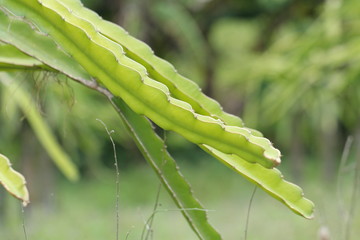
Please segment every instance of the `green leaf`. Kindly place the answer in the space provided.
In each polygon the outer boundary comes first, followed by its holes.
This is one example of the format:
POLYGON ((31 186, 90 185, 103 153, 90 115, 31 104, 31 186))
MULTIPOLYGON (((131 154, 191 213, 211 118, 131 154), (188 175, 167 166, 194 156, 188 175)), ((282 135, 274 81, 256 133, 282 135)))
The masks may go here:
POLYGON ((115 99, 112 103, 130 132, 138 147, 147 161, 161 180, 164 186, 196 234, 198 235, 199 239, 210 240, 219 240, 222 238, 211 225, 208 221, 206 212, 196 198, 194 197, 190 186, 179 171, 179 169, 175 161, 166 150, 164 141, 158 136, 156 134, 150 123, 146 118, 135 113, 120 99, 115 99))
POLYGON ((252 164, 234 155, 225 154, 215 149, 205 145, 200 146, 206 151, 218 159, 226 165, 244 177, 251 182, 256 184, 265 191, 288 207, 297 214, 309 219, 313 218, 314 210, 314 204, 309 200, 305 198, 302 189, 295 184, 285 181, 281 173, 278 169, 267 169, 257 164, 252 164))
MULTIPOLYGON (((15 47, 20 51, 34 58, 32 62, 38 64, 40 60, 43 64, 45 61, 47 66, 51 66, 51 68, 60 71, 66 71, 68 75, 74 78, 90 78, 89 74, 70 56, 62 50, 60 46, 48 35, 38 31, 37 28, 28 21, 22 18, 20 19, 5 10, 1 8, 1 0, 0 1, 0 41, 4 42, 15 47)), ((2 64, 11 63, 12 65, 16 65, 20 68, 25 67, 23 59, 15 58, 11 57, 11 60, 7 57, 2 60, 2 64)), ((43 69, 53 71, 48 67, 44 67, 43 69)), ((10 54, 14 55, 14 49, 12 49, 10 54)), ((0 54, 0 56, 7 56, 5 54, 0 54)), ((29 59, 25 60, 29 62, 29 59)))
MULTIPOLYGON (((68 29, 69 33, 60 33, 55 30, 54 34, 60 39, 66 41, 69 45, 66 51, 75 51, 70 54, 67 52, 68 58, 76 57, 76 54, 79 54, 78 63, 90 64, 92 60, 93 61, 97 60, 95 56, 85 56, 81 53, 87 51, 82 51, 82 45, 76 42, 75 40, 82 42, 87 49, 92 48, 102 48, 104 51, 98 54, 102 57, 98 65, 92 63, 91 65, 94 69, 90 68, 89 64, 86 68, 94 74, 98 71, 102 72, 104 77, 109 81, 106 85, 115 95, 119 95, 118 81, 123 81, 115 76, 111 72, 106 73, 105 67, 111 68, 115 71, 117 70, 116 66, 110 67, 110 65, 114 63, 109 62, 108 66, 103 66, 105 60, 110 61, 107 57, 113 56, 113 62, 119 56, 114 53, 109 55, 111 51, 121 50, 121 46, 112 44, 94 33, 92 26, 85 22, 82 18, 80 19, 72 15, 73 11, 69 11, 64 18, 57 16, 53 12, 64 14, 61 8, 48 9, 47 13, 52 21, 57 22, 59 26, 63 26, 62 29, 68 29), (99 38, 96 42, 92 42, 94 38, 99 38), (86 33, 80 33, 82 28, 86 33), (77 36, 73 40, 71 36, 77 36), (88 63, 83 59, 88 59, 88 63), (112 76, 109 78, 105 75, 112 76), (79 49, 75 50, 77 46, 79 49), (104 45, 105 47, 100 47, 104 45)), ((226 165, 234 169, 246 178, 262 187, 268 193, 282 202, 295 212, 305 217, 312 218, 313 204, 302 196, 302 190, 298 187, 288 182, 284 181, 279 171, 275 169, 266 169, 257 164, 252 164, 245 162, 242 158, 220 152, 220 151, 206 145, 201 145, 203 149, 215 156, 226 165)), ((257 138, 251 135, 250 132, 245 129, 231 126, 226 126, 226 131, 234 133, 241 132, 245 137, 262 146, 267 144, 271 145, 267 139, 263 138, 257 138)), ((18 39, 17 34, 22 34, 26 28, 28 30, 30 29, 24 26, 25 22, 18 21, 13 19, 9 22, 5 22, 7 18, 4 18, 3 27, 8 27, 9 24, 13 24, 8 29, 15 30, 11 33, 14 40, 18 39)), ((55 68, 56 64, 51 55, 51 48, 41 49, 41 46, 34 46, 40 49, 40 55, 35 51, 32 52, 34 56, 38 57, 44 62, 55 68)), ((14 10, 24 10, 30 16, 35 15, 35 19, 41 19, 39 20, 45 27, 50 24, 37 13, 29 12, 21 8, 17 9, 15 6, 14 10)), ((143 79, 145 83, 162 91, 167 91, 164 86, 150 80, 143 79)), ((72 76, 79 79, 77 71, 84 71, 79 69, 73 71, 73 75, 69 74, 69 68, 64 67, 60 71, 71 77, 72 76)), ((276 149, 269 147, 268 151, 262 152, 268 157, 275 156, 279 154, 276 149)), ((182 102, 176 99, 171 99, 170 104, 178 105, 186 109, 189 107, 185 102, 182 102)), ((141 67, 126 59, 129 68, 133 67, 139 71, 144 72, 141 67)), ((213 123, 214 119, 205 116, 197 115, 202 121, 213 123)), ((174 119, 185 119, 180 113, 172 115, 174 119)), ((155 170, 157 170, 155 166, 160 164, 155 162, 156 158, 150 159, 155 170)), ((137 141, 141 150, 145 138, 137 141)), ((59 59, 59 65, 63 67, 65 58, 59 59)), ((21 41, 17 41, 18 46, 27 44, 21 41)), ((130 75, 127 81, 132 78, 137 79, 136 75, 130 75)), ((244 147, 250 149, 253 147, 251 144, 244 147)), ((148 154, 148 150, 142 150, 145 155, 148 154)), ((36 35, 47 36, 49 35, 40 33, 36 35)), ((9 1, 1 0, 0 2, 10 3, 9 1)), ((104 25, 95 25, 98 29, 104 25)), ((33 42, 28 45, 36 45, 36 42, 33 42)), ((156 111, 162 111, 164 108, 160 108, 156 111)), ((136 41, 133 42, 135 51, 136 41)), ((152 62, 149 66, 153 64, 156 65, 156 62, 152 62)), ((12 1, 13 2, 21 2, 20 0, 12 1)), ((135 94, 141 95, 142 91, 135 94)), ((140 48, 144 47, 144 45, 140 44, 140 48)), ((0 28, 2 23, 0 20, 0 28)), ((111 26, 115 28, 115 24, 111 26)), ((176 186, 176 181, 173 182, 176 186)), ((48 1, 52 3, 54 1, 48 1)), ((48 28, 52 28, 52 25, 48 28)), ((121 56, 119 59, 123 59, 121 56)), ((121 74, 118 75, 120 78, 121 74)))
MULTIPOLYGON (((99 15, 83 6, 79 0, 63 0, 62 4, 72 10, 75 15, 91 23, 102 35, 115 42, 121 45, 127 57, 128 57, 139 63, 145 67, 151 78, 164 84, 168 87, 172 95, 178 99, 185 101, 190 104, 196 113, 211 116, 217 119, 220 119, 227 124, 242 127, 243 123, 240 118, 225 112, 223 110, 219 103, 205 95, 197 84, 178 73, 178 71, 168 62, 156 56, 151 48, 145 43, 128 34, 126 30, 111 22, 103 20, 99 15)), ((199 47, 193 46, 192 53, 195 48, 199 51, 199 47)), ((198 58, 205 59, 204 53, 198 58)), ((164 7, 169 10, 167 5, 164 7)), ((192 31, 196 32, 196 28, 192 31)))
POLYGON ((26 182, 24 177, 19 173, 13 169, 11 168, 11 164, 9 159, 5 156, 1 154, 0 155, 0 182, 9 193, 23 202, 23 206, 25 206, 30 202, 29 199, 29 195, 28 190, 26 187, 26 182))
POLYGON ((206 144, 227 153, 235 154, 250 162, 257 162, 268 168, 272 168, 280 163, 280 151, 274 148, 268 139, 253 136, 250 130, 238 127, 224 125, 222 121, 214 118, 196 113, 190 104, 175 98, 165 85, 152 79, 142 65, 127 57, 123 52, 121 45, 105 37, 97 31, 94 25, 77 16, 69 9, 54 0, 49 0, 38 2, 33 0, 29 1, 15 0, 2 0, 1 3, 9 9, 19 15, 9 21, 3 13, 4 29, 3 35, 7 35, 9 29, 21 34, 23 26, 20 15, 30 18, 39 29, 46 29, 46 33, 39 31, 38 35, 51 35, 60 47, 79 63, 91 75, 110 90, 113 94, 123 99, 129 107, 137 113, 145 115, 158 125, 167 130, 172 130, 182 135, 190 141, 197 144, 206 144))
POLYGON ((14 74, 3 72, 2 74, 0 71, 0 81, 12 94, 13 98, 21 108, 23 112, 28 120, 35 134, 55 164, 69 180, 75 181, 79 178, 79 174, 77 168, 60 146, 57 141, 51 130, 41 116, 35 104, 33 99, 28 95, 21 85, 17 84, 16 78, 14 74))
MULTIPOLYGON (((152 167, 163 184, 191 227, 200 239, 209 240, 213 240, 222 239, 216 231, 210 224, 207 219, 207 214, 205 210, 194 196, 188 183, 179 171, 175 161, 166 150, 163 151, 165 144, 155 133, 150 123, 146 118, 136 114, 119 99, 112 102, 115 108, 126 125, 139 148, 142 152, 145 158, 152 167)), ((75 67, 70 71, 62 61, 69 61, 64 57, 58 60, 58 66, 53 66, 65 74, 76 79, 80 79, 89 81, 92 79, 81 79, 86 75, 81 68, 75 67)), ((53 65, 52 61, 56 56, 56 48, 53 52, 50 48, 50 52, 38 53, 34 52, 34 55, 44 60, 45 64, 53 65), (51 59, 49 62, 44 59, 51 59)), ((28 48, 20 41, 16 41, 17 45, 24 49, 28 48)), ((45 36, 41 36, 42 41, 53 41, 45 36)))
POLYGON ((3 44, 5 45, 0 45, 0 70, 3 69, 26 69, 26 70, 30 69, 34 69, 45 68, 45 66, 39 61, 23 53, 13 46, 8 44, 3 44))

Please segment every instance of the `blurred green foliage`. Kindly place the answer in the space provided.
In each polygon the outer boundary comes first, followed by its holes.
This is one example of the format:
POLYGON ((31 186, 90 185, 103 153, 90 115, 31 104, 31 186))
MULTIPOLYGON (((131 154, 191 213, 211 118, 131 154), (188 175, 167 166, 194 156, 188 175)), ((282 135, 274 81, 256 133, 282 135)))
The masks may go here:
MULTIPOLYGON (((360 142, 360 13, 360 0, 320 0, 316 1, 284 0, 259 0, 255 1, 237 0, 184 0, 180 1, 160 0, 85 0, 84 4, 94 9, 103 16, 120 24, 132 34, 150 44, 157 54, 173 63, 185 75, 200 84, 206 93, 219 100, 226 110, 242 117, 247 125, 265 132, 284 153, 284 163, 293 166, 295 178, 297 172, 307 173, 304 164, 306 158, 315 176, 322 168, 324 175, 333 177, 339 163, 342 149, 347 135, 353 135, 356 142, 360 142)), ((120 167, 124 169, 141 158, 136 147, 119 123, 116 114, 106 100, 95 92, 56 76, 42 76, 35 73, 28 74, 34 80, 30 88, 39 108, 56 134, 59 140, 84 175, 103 176, 98 165, 113 167, 113 151, 103 127, 96 119, 100 118, 117 133, 112 135, 117 144, 120 167), (96 111, 91 111, 86 105, 91 105, 96 111)), ((0 85, 0 151, 15 160, 14 154, 22 155, 22 139, 18 137, 28 126, 21 111, 0 85)), ((167 133, 166 137, 170 150, 178 158, 193 161, 202 154, 196 148, 174 133, 167 133)), ((327 196, 332 202, 326 201, 316 189, 310 189, 324 203, 319 212, 337 208, 331 191, 327 196)), ((93 191, 94 185, 84 185, 87 198, 110 195, 107 190, 97 194, 93 191)), ((127 182, 143 181, 136 186, 142 186, 143 182, 153 182, 140 177, 147 175, 142 173, 127 182)), ((125 199, 125 204, 147 199, 149 194, 133 199, 125 199)), ((336 213, 330 212, 330 225, 338 225, 336 213)), ((95 226, 102 217, 102 212, 94 212, 95 226)), ((314 238, 316 229, 312 229, 306 233, 306 238, 314 238)), ((135 209, 125 211, 130 219, 135 209)), ((310 181, 307 186, 315 188, 319 186, 310 181)), ((255 214, 267 213, 267 210, 258 209, 255 214)), ((87 213, 91 211, 92 205, 82 210, 87 213)), ((223 206, 238 206, 237 202, 227 205, 221 202, 223 206)), ((83 199, 78 203, 79 213, 83 204, 83 199)), ((233 213, 233 207, 222 211, 233 213)), ((279 213, 279 209, 274 211, 268 210, 270 214, 279 213)), ((203 186, 199 180, 198 189, 202 190, 203 186)), ((295 231, 293 236, 304 237, 295 231)), ((124 191, 130 189, 137 188, 129 185, 124 191)), ((77 200, 72 199, 68 205, 72 205, 77 200)), ((213 179, 211 175, 200 178, 213 179)), ((196 172, 188 176, 199 176, 196 172)), ((228 222, 222 218, 219 223, 228 222)), ((88 221, 87 217, 79 221, 88 221)), ((271 229, 263 232, 269 234, 271 229)))
MULTIPOLYGON (((25 221, 29 239, 50 239, 59 240, 75 238, 93 240, 114 238, 115 228, 114 198, 115 192, 115 184, 112 171, 104 171, 97 178, 89 179, 81 179, 79 183, 75 184, 63 180, 51 197, 56 204, 54 208, 50 211, 41 206, 33 206, 31 213, 25 221)), ((316 239, 320 226, 328 226, 332 239, 342 239, 343 233, 344 219, 339 213, 339 203, 334 190, 328 190, 328 186, 323 184, 316 179, 316 175, 309 174, 303 185, 307 193, 319 204, 317 210, 317 218, 311 222, 293 214, 285 208, 277 201, 262 191, 257 191, 251 209, 248 233, 248 239, 262 239, 293 240, 316 239), (271 224, 264 224, 264 220, 271 217, 271 224), (282 226, 283 232, 279 228, 273 226, 282 226)), ((181 164, 181 169, 185 176, 192 184, 194 191, 199 195, 209 211, 208 213, 211 220, 223 234, 225 240, 243 239, 247 212, 250 197, 254 187, 230 169, 222 167, 221 163, 204 158, 195 164, 181 164), (228 185, 224 188, 224 181, 228 185)), ((149 166, 144 166, 126 169, 120 172, 120 239, 132 239, 140 239, 141 233, 145 226, 145 222, 152 214, 159 185, 157 178, 154 174, 149 174, 149 166)), ((153 228, 153 239, 159 240, 172 239, 176 234, 176 239, 193 240, 197 239, 180 213, 164 189, 161 189, 158 210, 155 216, 153 228)), ((0 229, 3 239, 9 240, 22 239, 21 218, 13 214, 13 224, 0 224, 0 229)), ((349 239, 356 239, 359 234, 360 215, 356 214, 352 227, 349 239)), ((352 182, 350 175, 343 175, 343 193, 351 193, 352 182)), ((9 197, 8 202, 17 204, 16 200, 9 197)), ((348 200, 345 194, 343 200, 348 200)))
MULTIPOLYGON (((227 110, 244 118, 247 126, 259 129, 266 133, 285 154, 285 159, 291 152, 301 156, 314 155, 321 159, 325 158, 330 151, 335 159, 331 161, 336 167, 345 138, 360 131, 359 116, 360 87, 359 74, 359 54, 360 18, 357 10, 360 6, 359 2, 355 0, 301 1, 295 0, 259 0, 255 1, 221 0, 174 1, 160 0, 142 1, 85 0, 84 4, 94 9, 102 15, 122 25, 134 35, 149 43, 158 55, 174 63, 179 70, 190 78, 199 83, 207 94, 218 99, 227 110), (329 140, 335 139, 335 143, 329 140)), ((33 91, 38 98, 38 105, 67 151, 84 172, 91 172, 98 165, 112 165, 112 152, 106 135, 96 119, 100 117, 109 127, 117 132, 114 136, 117 143, 122 164, 132 161, 137 154, 137 150, 124 132, 123 126, 119 126, 113 111, 100 96, 77 85, 57 78, 57 76, 45 76, 54 79, 51 83, 34 74, 33 91), (96 112, 92 112, 76 102, 85 102, 95 107, 96 112)), ((21 125, 25 126, 20 112, 6 97, 7 93, 1 93, 0 122, 4 127, 1 132, 0 139, 4 153, 14 151, 9 149, 19 148, 14 139, 21 131, 21 125)), ((169 133, 167 141, 173 144, 172 150, 179 153, 186 149, 192 152, 197 150, 177 135, 169 133)), ((325 171, 335 171, 334 167, 325 171)))
MULTIPOLYGON (((360 102, 359 59, 360 18, 358 12, 360 2, 353 0, 302 1, 293 0, 225 1, 212 0, 206 1, 167 1, 163 0, 141 1, 128 1, 124 0, 120 2, 118 14, 112 18, 131 32, 150 44, 158 55, 174 63, 180 71, 201 85, 206 93, 218 99, 227 110, 243 117, 247 126, 260 129, 273 139, 275 143, 296 166, 303 165, 304 159, 313 156, 322 164, 326 175, 333 176, 336 169, 345 140, 348 135, 357 135, 360 129, 359 120, 360 112, 357 106, 360 102)), ((182 140, 174 136, 179 146, 188 146, 182 140)), ((174 138, 170 133, 169 141, 174 138)), ((102 1, 105 7, 107 1, 102 1)))

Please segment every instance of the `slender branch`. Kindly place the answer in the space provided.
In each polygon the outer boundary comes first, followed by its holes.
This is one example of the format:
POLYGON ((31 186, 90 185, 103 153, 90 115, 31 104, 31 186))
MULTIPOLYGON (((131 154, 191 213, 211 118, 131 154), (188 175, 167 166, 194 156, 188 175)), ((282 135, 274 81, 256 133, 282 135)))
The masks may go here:
MULTIPOLYGON (((118 161, 116 153, 116 147, 112 137, 111 138, 111 133, 113 133, 113 131, 109 131, 107 127, 104 122, 99 119, 95 119, 98 121, 103 125, 111 141, 113 148, 115 162, 116 174, 116 240, 120 239, 119 238, 119 197, 120 199, 119 193, 120 191, 119 186, 120 182, 119 177, 120 173, 119 172, 118 161)), ((81 84, 102 94, 111 102, 113 106, 116 106, 113 101, 114 96, 108 89, 101 87, 95 79, 91 81, 86 79, 76 78, 74 80, 81 84)), ((128 237, 128 233, 127 235, 126 239, 128 237)))
POLYGON ((114 95, 107 89, 103 87, 101 87, 95 79, 91 80, 89 80, 78 78, 72 78, 72 79, 81 84, 91 89, 95 90, 104 95, 109 99, 113 99, 114 95))
POLYGON ((21 205, 22 217, 22 229, 23 227, 24 236, 25 240, 28 240, 26 228, 25 223, 25 212, 24 207, 25 206, 21 205))
POLYGON ((120 199, 119 193, 120 191, 119 186, 120 182, 119 178, 120 174, 119 172, 118 161, 116 151, 116 147, 113 139, 111 136, 111 135, 114 131, 113 130, 109 131, 106 125, 102 120, 98 119, 95 119, 98 121, 103 125, 111 141, 113 148, 115 162, 116 176, 116 240, 120 239, 119 238, 119 197, 120 199))
MULTIPOLYGON (((167 135, 166 134, 166 130, 164 130, 163 142, 162 153, 162 161, 161 172, 163 167, 166 163, 166 160, 164 156, 166 149, 166 139, 167 135)), ((152 215, 149 224, 145 225, 145 226, 147 229, 148 230, 146 235, 144 239, 147 240, 148 240, 153 231, 152 230, 153 223, 155 215, 156 214, 152 215)), ((162 183, 160 181, 154 207, 153 212, 156 212, 158 207, 159 203, 160 196, 162 183)), ((143 233, 141 238, 142 240, 143 238, 143 233)), ((143 232, 144 234, 145 229, 145 227, 143 232)))
MULTIPOLYGON (((151 233, 152 229, 153 222, 154 220, 155 214, 151 214, 150 218, 149 219, 146 223, 143 230, 142 234, 141 239, 147 240, 149 237, 151 233), (145 231, 146 228, 147 230, 147 232, 145 236, 144 237, 145 231)), ((158 189, 154 206, 153 211, 153 213, 157 212, 157 209, 159 205, 159 201, 160 197, 161 189, 162 184, 160 183, 158 187, 158 189)))
POLYGON ((244 234, 244 240, 247 240, 248 227, 249 225, 250 213, 252 204, 257 188, 257 187, 256 185, 251 196, 248 207, 246 221, 245 229, 244 234))

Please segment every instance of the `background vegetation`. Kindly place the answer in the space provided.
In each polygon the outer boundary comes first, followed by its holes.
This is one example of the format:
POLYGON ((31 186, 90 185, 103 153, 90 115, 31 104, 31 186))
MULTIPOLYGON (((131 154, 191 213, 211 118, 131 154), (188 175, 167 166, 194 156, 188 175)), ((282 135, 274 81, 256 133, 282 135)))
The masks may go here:
MULTIPOLYGON (((149 1, 103 0, 87 0, 85 4, 107 18, 120 24, 132 34, 148 43, 158 55, 170 61, 183 73, 200 84, 206 93, 220 101, 227 111, 242 117, 247 125, 265 133, 283 153, 282 170, 288 178, 302 185, 306 194, 317 204, 317 215, 314 221, 303 220, 282 209, 281 205, 258 191, 255 196, 248 229, 249 239, 316 239, 318 231, 327 227, 334 239, 354 239, 359 233, 360 215, 356 206, 358 194, 360 146, 360 58, 360 2, 356 0, 303 1, 297 0, 264 0, 250 1, 240 0, 176 1, 154 0, 149 1), (349 156, 343 149, 348 138, 349 156)), ((96 119, 100 118, 109 128, 113 129, 121 171, 121 239, 139 239, 146 221, 152 213, 159 186, 123 127, 119 125, 115 112, 99 95, 75 84, 57 80, 57 76, 41 76, 29 74, 34 80, 28 89, 62 144, 81 171, 82 178, 79 183, 67 183, 57 172, 38 142, 20 110, 11 102, 11 94, 0 88, 0 151, 13 159, 20 159, 15 165, 27 177, 32 203, 25 217, 30 239, 67 239, 71 238, 88 239, 110 238, 115 235, 115 174, 112 170, 114 161, 111 143, 103 127, 96 119), (41 173, 37 171, 38 165, 48 170, 41 173), (86 109, 87 104, 92 105, 96 112, 86 109)), ((202 154, 199 150, 174 133, 166 133, 166 141, 206 208, 210 209, 210 218, 224 235, 224 239, 242 239, 246 223, 246 214, 253 187, 235 174, 202 154), (230 183, 226 189, 218 181, 230 183), (219 191, 224 195, 219 200, 219 191)), ((176 235, 180 239, 196 239, 179 214, 164 195, 159 202, 161 211, 155 216, 154 239, 170 239, 176 235)), ((18 239, 22 237, 21 218, 12 216, 17 207, 13 199, 0 199, 1 224, 0 232, 4 239, 18 239)))

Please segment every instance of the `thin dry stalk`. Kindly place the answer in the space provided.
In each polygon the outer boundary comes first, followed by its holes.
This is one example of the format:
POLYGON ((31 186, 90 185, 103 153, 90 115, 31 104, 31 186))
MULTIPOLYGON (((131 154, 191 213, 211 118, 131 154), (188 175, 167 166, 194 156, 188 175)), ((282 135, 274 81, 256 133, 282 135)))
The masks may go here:
POLYGON ((26 232, 25 217, 25 212, 24 207, 25 206, 21 205, 22 217, 22 226, 25 240, 28 240, 27 231, 26 232))
POLYGON ((111 134, 115 132, 113 130, 109 131, 106 125, 102 120, 98 119, 95 119, 98 121, 103 125, 109 137, 112 144, 114 156, 115 163, 116 177, 116 240, 120 239, 119 238, 119 201, 120 195, 119 197, 120 188, 119 190, 120 180, 120 175, 119 171, 118 162, 116 151, 116 147, 113 139, 111 135, 111 134))
POLYGON ((247 240, 248 230, 250 217, 250 213, 252 204, 257 188, 257 187, 256 185, 251 196, 248 207, 247 211, 246 222, 244 233, 244 240, 247 240))

